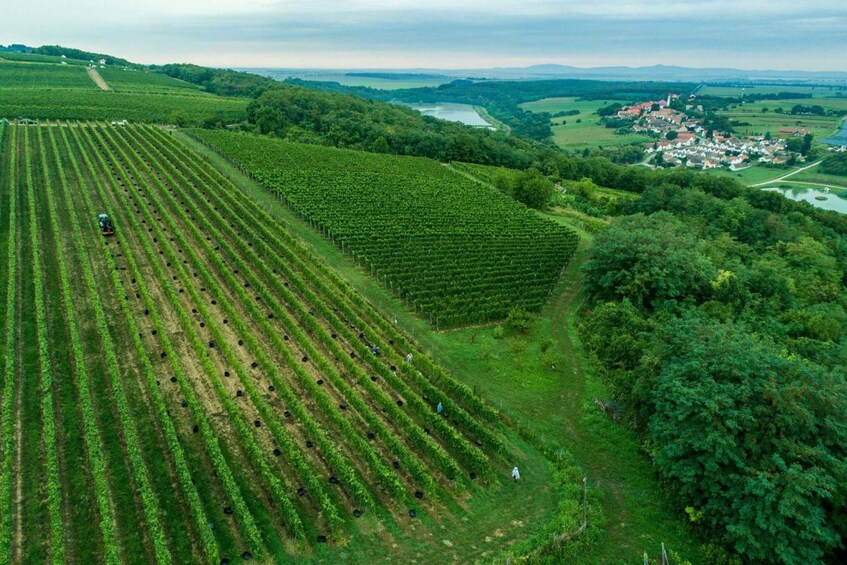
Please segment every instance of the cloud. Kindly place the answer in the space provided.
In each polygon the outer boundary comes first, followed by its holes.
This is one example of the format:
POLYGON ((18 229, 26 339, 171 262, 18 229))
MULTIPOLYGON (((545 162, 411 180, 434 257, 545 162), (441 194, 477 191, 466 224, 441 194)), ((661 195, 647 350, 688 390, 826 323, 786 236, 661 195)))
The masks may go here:
POLYGON ((828 1, 744 0, 678 0, 671 2, 624 0, 529 0, 522 2, 496 0, 466 2, 431 0, 425 4, 417 0, 312 0, 308 2, 284 0, 153 0, 114 12, 104 0, 83 0, 85 18, 75 21, 75 14, 62 14, 62 23, 50 26, 50 20, 35 20, 40 36, 51 35, 133 57, 148 63, 192 59, 200 63, 245 66, 257 65, 346 67, 379 65, 444 67, 480 61, 478 65, 555 62, 570 64, 677 64, 710 66, 830 68, 843 71, 844 59, 820 55, 847 50, 847 10, 828 1))

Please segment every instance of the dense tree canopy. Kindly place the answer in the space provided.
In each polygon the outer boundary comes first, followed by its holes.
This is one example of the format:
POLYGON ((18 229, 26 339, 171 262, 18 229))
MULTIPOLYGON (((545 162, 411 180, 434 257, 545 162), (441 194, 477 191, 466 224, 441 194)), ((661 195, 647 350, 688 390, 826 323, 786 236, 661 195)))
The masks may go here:
POLYGON ((836 175, 847 176, 847 152, 842 152, 833 155, 825 159, 819 168, 820 172, 836 175))
POLYGON ((298 86, 278 85, 263 93, 248 106, 248 120, 262 133, 268 133, 294 140, 303 140, 304 133, 325 144, 377 152, 423 156, 445 161, 451 160, 508 166, 523 169, 531 165, 537 151, 530 143, 505 133, 474 128, 425 116, 407 107, 335 93, 312 90, 298 86))
POLYGON ((658 470, 694 521, 723 542, 726 548, 753 562, 808 563, 833 558, 833 552, 844 544, 847 527, 847 383, 847 239, 841 219, 746 190, 723 180, 667 175, 662 183, 648 187, 630 209, 637 214, 617 219, 599 236, 584 269, 584 281, 592 301, 582 317, 581 330, 587 348, 595 355, 616 398, 627 407, 658 470))
POLYGON ((655 463, 661 475, 673 482, 676 492, 738 553, 759 562, 809 563, 818 561, 842 542, 847 491, 847 389, 843 376, 797 358, 782 356, 777 349, 730 325, 690 317, 667 324, 658 355, 662 360, 655 390, 655 412, 649 423, 655 463))
POLYGON ((483 106, 496 118, 508 124, 516 135, 540 141, 549 139, 552 134, 550 123, 551 114, 543 112, 528 112, 519 107, 521 103, 551 97, 571 96, 599 100, 617 99, 625 92, 627 102, 652 100, 664 98, 669 91, 690 92, 696 85, 689 83, 681 83, 560 79, 527 81, 469 80, 461 79, 435 87, 427 87, 387 91, 364 87, 352 87, 329 82, 289 81, 294 84, 307 85, 312 88, 355 94, 361 97, 385 101, 392 100, 414 103, 452 102, 483 106))
POLYGON ((662 212, 648 216, 640 214, 623 218, 615 222, 597 237, 591 257, 582 268, 587 289, 595 296, 602 299, 620 299, 627 298, 640 305, 655 306, 658 302, 700 296, 715 273, 715 266, 705 257, 703 244, 694 237, 682 222, 678 221, 670 213, 662 212))

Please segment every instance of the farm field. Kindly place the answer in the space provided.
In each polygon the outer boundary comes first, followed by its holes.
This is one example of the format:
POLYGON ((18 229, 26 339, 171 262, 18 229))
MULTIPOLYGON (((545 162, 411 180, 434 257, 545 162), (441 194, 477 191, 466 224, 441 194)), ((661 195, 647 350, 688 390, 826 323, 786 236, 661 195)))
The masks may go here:
POLYGON ((730 97, 739 97, 743 94, 749 95, 754 94, 777 94, 783 92, 789 92, 803 94, 811 94, 814 99, 838 96, 840 92, 847 95, 847 88, 835 86, 769 85, 722 86, 716 85, 705 85, 696 91, 697 95, 719 96, 730 97))
POLYGON ((88 76, 84 67, 73 65, 66 66, 38 63, 0 61, 0 89, 3 93, 3 99, 12 92, 38 90, 36 91, 69 89, 96 90, 96 86, 88 76))
POLYGON ((17 61, 33 63, 47 63, 60 64, 64 62, 68 65, 77 65, 88 66, 91 62, 86 60, 67 58, 63 58, 59 56, 47 55, 31 53, 5 52, 0 52, 0 61, 17 61))
POLYGON ((97 70, 115 91, 106 93, 98 88, 82 66, 16 62, 0 62, 0 117, 12 118, 95 120, 128 120, 133 122, 195 124, 211 118, 220 117, 230 120, 243 119, 246 115, 247 99, 220 97, 198 91, 194 86, 172 78, 136 71, 108 68, 97 70))
POLYGON ((194 94, 208 96, 201 87, 160 73, 111 67, 98 69, 99 73, 108 84, 117 92, 148 93, 189 95, 194 94))
POLYGON ((503 320, 514 306, 536 312, 545 301, 577 245, 577 237, 571 230, 541 218, 512 199, 428 159, 390 156, 291 143, 252 135, 194 129, 193 134, 242 167, 354 257, 437 329, 503 320))
MULTIPOLYGON (((731 108, 718 113, 733 120, 751 124, 747 126, 734 126, 736 133, 743 135, 762 135, 769 131, 774 136, 778 136, 780 128, 800 128, 809 129, 818 141, 823 138, 830 137, 837 129, 844 118, 833 116, 795 115, 788 113, 795 104, 810 105, 810 100, 797 99, 793 100, 759 101, 731 108), (781 114, 776 112, 776 108, 781 108, 786 112, 781 114), (766 113, 763 108, 769 108, 766 113)), ((825 99, 815 99, 813 103, 821 106, 828 110, 847 110, 847 99, 823 98, 825 99)))
POLYGON ((521 104, 520 107, 528 111, 556 113, 561 111, 574 110, 580 111, 579 115, 559 117, 551 119, 553 134, 553 139, 558 146, 570 150, 577 150, 612 145, 622 145, 649 141, 649 137, 638 134, 616 135, 613 129, 607 128, 600 123, 600 118, 594 113, 600 108, 616 101, 614 100, 580 100, 574 97, 563 97, 561 98, 552 98, 521 104))
MULTIPOLYGON (((22 561, 175 562, 255 558, 261 561, 411 558, 416 555, 448 559, 460 548, 462 556, 486 556, 545 527, 556 508, 579 494, 561 495, 542 455, 501 422, 498 413, 456 380, 277 223, 197 154, 158 128, 63 124, 6 128, 1 134, 0 232, 2 237, 0 284, 7 295, 3 311, 2 460, 0 496, 7 511, 0 522, 0 546, 22 561), (514 461, 526 462, 532 472, 532 504, 506 480, 514 461), (105 209, 115 219, 116 236, 103 239, 93 219, 105 209), (511 519, 527 526, 483 544, 480 540, 511 519), (444 529, 461 547, 441 543, 444 529)), ((579 511, 556 519, 559 526, 575 525, 579 511)))

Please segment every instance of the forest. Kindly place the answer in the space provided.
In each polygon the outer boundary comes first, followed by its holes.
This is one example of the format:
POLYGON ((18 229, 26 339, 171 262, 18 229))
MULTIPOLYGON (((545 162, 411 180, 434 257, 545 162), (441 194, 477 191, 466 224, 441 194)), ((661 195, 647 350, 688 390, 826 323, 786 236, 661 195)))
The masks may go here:
POLYGON ((649 187, 635 203, 596 238, 594 249, 581 271, 591 301, 581 316, 581 334, 596 359, 616 399, 626 406, 629 421, 638 429, 656 468, 690 518, 742 558, 754 562, 810 563, 833 558, 842 547, 847 526, 847 429, 847 311, 847 236, 802 213, 773 211, 744 196, 727 198, 709 194, 701 188, 664 183, 649 187))
POLYGON ((847 176, 847 153, 841 152, 830 157, 824 160, 819 169, 823 173, 843 176, 847 176))
POLYGON ((551 97, 573 96, 596 100, 625 98, 629 101, 640 101, 665 98, 669 92, 691 92, 696 85, 685 83, 599 81, 570 79, 529 81, 457 80, 440 86, 386 91, 365 87, 350 87, 330 82, 313 82, 294 79, 287 82, 315 89, 354 94, 367 99, 413 103, 449 102, 483 106, 496 118, 508 124, 516 135, 539 141, 547 140, 552 134, 550 126, 551 114, 527 112, 519 107, 520 103, 551 97))

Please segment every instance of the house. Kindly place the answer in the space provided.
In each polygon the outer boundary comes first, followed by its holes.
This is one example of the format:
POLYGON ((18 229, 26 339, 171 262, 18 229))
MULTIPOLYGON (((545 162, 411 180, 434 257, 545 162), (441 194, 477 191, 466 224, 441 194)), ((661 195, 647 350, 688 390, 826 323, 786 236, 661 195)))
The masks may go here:
POLYGON ((704 163, 703 158, 698 155, 694 155, 689 157, 686 163, 687 167, 702 167, 704 163))
POLYGON ((742 165, 745 161, 749 159, 749 155, 743 153, 736 156, 731 156, 729 159, 730 167, 735 166, 737 167, 742 165))
POLYGON ((802 137, 811 132, 807 129, 801 128, 781 128, 778 133, 788 134, 792 135, 796 137, 802 137))

